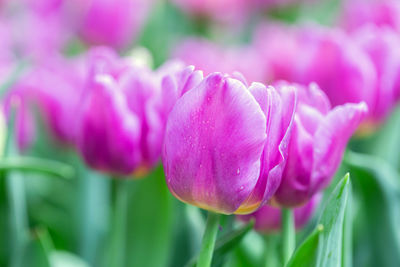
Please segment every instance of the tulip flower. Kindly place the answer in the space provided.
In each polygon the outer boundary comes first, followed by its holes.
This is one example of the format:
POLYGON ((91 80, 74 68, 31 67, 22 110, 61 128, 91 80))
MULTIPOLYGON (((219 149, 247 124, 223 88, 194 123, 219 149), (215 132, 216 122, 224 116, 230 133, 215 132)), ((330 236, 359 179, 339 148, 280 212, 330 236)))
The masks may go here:
POLYGON ((399 100, 400 84, 400 38, 397 32, 387 27, 379 27, 372 25, 366 25, 354 33, 354 38, 356 42, 370 57, 376 69, 377 75, 377 82, 375 90, 374 101, 369 107, 370 113, 371 115, 366 125, 374 126, 382 121, 387 117, 399 100))
POLYGON ((244 75, 247 81, 254 82, 258 82, 265 81, 268 76, 268 67, 266 66, 266 62, 259 60, 259 56, 256 51, 251 46, 233 47, 223 47, 206 40, 200 39, 188 39, 179 44, 172 56, 190 65, 194 65, 197 68, 203 70, 205 75, 218 71, 225 73, 233 74, 235 72, 239 72, 244 75))
POLYGON ((303 65, 298 68, 294 81, 306 85, 312 82, 316 82, 327 95, 330 101, 333 106, 341 105, 347 103, 358 103, 365 100, 369 107, 373 105, 376 89, 376 71, 374 66, 367 54, 362 51, 351 39, 342 32, 338 30, 333 30, 313 28, 309 28, 304 31, 302 41, 307 52, 305 56, 303 65))
POLYGON ((123 59, 101 50, 97 50, 90 57, 94 62, 90 70, 89 80, 85 89, 85 96, 82 105, 82 111, 78 131, 78 146, 85 160, 91 168, 116 175, 129 175, 142 176, 158 163, 160 158, 165 126, 167 107, 170 103, 167 97, 163 100, 162 82, 165 76, 179 73, 185 67, 181 65, 177 66, 169 62, 155 72, 143 66, 136 66, 123 59))
POLYGON ((253 4, 252 1, 242 0, 173 0, 173 2, 183 10, 193 16, 211 18, 218 21, 227 22, 225 21, 236 22, 242 20, 248 13, 253 4))
POLYGON ((360 0, 352 0, 350 1, 346 1, 344 5, 344 11, 340 21, 343 26, 348 30, 353 31, 366 24, 372 23, 378 26, 388 26, 398 31, 400 30, 400 2, 396 0, 372 0, 368 1, 360 0))
MULTIPOLYGON (((284 170, 281 183, 271 202, 284 207, 294 207, 302 205, 308 201, 314 195, 323 189, 328 186, 341 162, 345 148, 349 139, 367 114, 367 107, 365 103, 354 104, 350 103, 338 106, 332 109, 328 99, 324 93, 314 84, 307 87, 294 85, 297 89, 298 100, 294 122, 293 130, 289 144, 289 150, 287 159, 287 163, 284 170)), ((279 83, 277 87, 289 85, 283 83, 279 83)))
POLYGON ((295 105, 295 95, 294 90, 288 87, 278 91, 271 87, 266 87, 259 83, 253 83, 249 88, 244 81, 218 73, 211 73, 200 84, 190 89, 178 99, 169 116, 167 123, 164 141, 163 160, 167 184, 172 194, 182 201, 214 212, 228 214, 244 214, 251 213, 268 200, 276 190, 280 183, 282 171, 286 160, 287 146, 295 105))
POLYGON ((131 174, 140 162, 140 156, 137 152, 139 146, 140 126, 139 118, 129 110, 128 105, 122 91, 118 87, 118 83, 113 80, 111 76, 101 75, 95 77, 91 85, 90 94, 84 105, 82 115, 78 143, 84 158, 91 167, 107 172, 116 173, 131 174))
POLYGON ((292 28, 278 24, 269 23, 267 24, 261 24, 257 29, 255 34, 253 44, 261 60, 267 64, 269 75, 264 76, 262 81, 272 82, 278 80, 287 80, 291 81, 294 79, 297 68, 297 64, 302 61, 302 54, 304 53, 304 49, 301 45, 303 44, 299 39, 298 28, 292 28))
MULTIPOLYGON (((248 221, 254 218, 255 222, 254 227, 256 231, 267 234, 279 231, 281 228, 281 209, 270 205, 265 205, 252 214, 246 215, 238 216, 239 219, 243 221, 248 221)), ((320 202, 321 194, 316 194, 306 203, 304 205, 294 208, 294 215, 295 225, 296 229, 300 229, 304 227, 313 215, 320 202)))
POLYGON ((90 44, 99 45, 107 45, 116 48, 125 48, 134 38, 139 32, 143 23, 147 16, 152 0, 92 0, 81 2, 77 1, 73 3, 82 11, 80 15, 81 19, 78 26, 80 35, 84 40, 90 44))
POLYGON ((387 88, 383 89, 378 85, 379 79, 376 67, 368 52, 360 46, 359 42, 339 29, 330 29, 317 26, 306 26, 295 28, 280 26, 264 26, 259 32, 256 42, 262 56, 265 60, 270 62, 270 68, 274 79, 281 79, 305 85, 314 82, 324 91, 333 106, 337 106, 347 103, 354 103, 365 102, 369 107, 368 121, 380 116, 376 114, 376 101, 381 98, 387 88))

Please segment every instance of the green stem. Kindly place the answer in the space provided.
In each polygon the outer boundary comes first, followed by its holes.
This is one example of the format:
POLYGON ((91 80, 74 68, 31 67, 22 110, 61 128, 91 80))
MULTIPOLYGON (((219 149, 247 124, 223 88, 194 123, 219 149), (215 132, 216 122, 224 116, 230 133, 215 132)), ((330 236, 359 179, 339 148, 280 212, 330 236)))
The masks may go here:
POLYGON ((25 194, 24 182, 24 178, 21 174, 17 173, 7 173, 7 180, 9 207, 10 213, 9 213, 11 233, 11 251, 12 253, 11 258, 11 262, 10 266, 20 266, 24 248, 28 240, 28 236, 29 232, 25 194))
POLYGON ((201 248, 198 260, 197 267, 207 267, 211 266, 212 258, 215 245, 215 243, 218 231, 220 215, 212 212, 208 212, 207 222, 206 224, 206 228, 203 236, 201 248))
POLYGON ((282 208, 282 242, 283 242, 282 246, 282 250, 283 262, 284 266, 288 263, 294 251, 295 247, 295 233, 294 218, 293 211, 294 210, 282 208))
POLYGON ((264 254, 264 259, 265 267, 273 267, 280 266, 279 262, 278 264, 279 259, 277 257, 276 244, 276 240, 275 236, 269 235, 265 235, 264 238, 265 249, 264 254))
POLYGON ((79 218, 80 236, 80 255, 92 266, 99 266, 104 260, 104 258, 97 258, 96 255, 98 251, 100 251, 102 243, 107 236, 109 229, 111 229, 109 220, 111 208, 111 191, 111 179, 108 179, 99 173, 89 170, 79 162, 80 167, 79 171, 78 179, 80 191, 80 198, 76 200, 79 204, 80 210, 79 218))
POLYGON ((115 178, 115 190, 114 213, 111 234, 112 232, 111 243, 111 264, 108 266, 120 267, 125 267, 126 245, 126 240, 127 218, 127 212, 129 196, 128 191, 128 185, 125 180, 120 178, 115 178))
POLYGON ((0 171, 18 170, 21 171, 36 172, 41 173, 58 176, 64 178, 69 178, 73 177, 74 173, 74 169, 70 166, 66 164, 56 161, 37 158, 32 157, 14 156, 9 156, 1 159, 0 164, 0 171))

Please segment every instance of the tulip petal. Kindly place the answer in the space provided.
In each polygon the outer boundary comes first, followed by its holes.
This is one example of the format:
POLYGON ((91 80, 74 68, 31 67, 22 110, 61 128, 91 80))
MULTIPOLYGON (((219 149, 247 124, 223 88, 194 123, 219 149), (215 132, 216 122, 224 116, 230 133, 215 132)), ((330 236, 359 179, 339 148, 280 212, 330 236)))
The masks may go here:
POLYGON ((170 114, 167 124, 164 145, 163 157, 167 183, 171 192, 178 198, 185 202, 207 209, 228 214, 233 213, 249 195, 252 191, 258 179, 260 170, 260 160, 266 137, 266 119, 261 109, 255 99, 240 81, 225 77, 218 73, 208 75, 199 86, 190 90, 179 99, 170 114))
POLYGON ((252 212, 259 206, 266 203, 275 192, 280 184, 283 170, 286 162, 287 154, 287 148, 290 136, 290 126, 294 117, 295 105, 295 92, 293 88, 287 87, 279 92, 272 87, 267 88, 263 85, 258 83, 253 83, 249 89, 261 107, 267 119, 267 141, 262 156, 260 177, 254 190, 251 195, 236 213, 242 214, 252 212))
POLYGON ((93 82, 91 94, 88 98, 83 111, 79 139, 79 146, 86 161, 93 168, 112 173, 129 175, 135 170, 140 160, 139 146, 140 130, 140 124, 136 115, 129 110, 126 100, 113 79, 107 75, 98 75, 93 82))
POLYGON ((321 124, 314 137, 314 161, 312 170, 312 180, 313 186, 311 189, 313 193, 321 189, 329 184, 332 178, 342 159, 344 150, 348 141, 365 117, 368 111, 367 105, 363 102, 358 104, 348 104, 334 108, 321 123, 321 124))

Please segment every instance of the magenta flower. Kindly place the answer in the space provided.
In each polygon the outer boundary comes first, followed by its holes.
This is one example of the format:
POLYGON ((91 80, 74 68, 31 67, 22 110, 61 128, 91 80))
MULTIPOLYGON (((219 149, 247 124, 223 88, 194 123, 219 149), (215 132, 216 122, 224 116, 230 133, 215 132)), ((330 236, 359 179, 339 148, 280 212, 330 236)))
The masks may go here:
POLYGON ((34 67, 23 76, 22 76, 12 90, 16 92, 20 91, 24 92, 22 96, 26 107, 32 113, 32 108, 38 108, 51 132, 56 139, 62 143, 72 145, 75 143, 77 126, 77 119, 79 116, 79 109, 82 96, 85 79, 85 74, 83 61, 81 58, 68 60, 61 58, 54 58, 34 67))
POLYGON ((374 24, 378 26, 388 26, 400 32, 400 2, 396 0, 370 0, 372 1, 357 0, 345 1, 343 16, 341 18, 341 24, 347 29, 351 31, 355 30, 364 25, 370 23, 374 24))
POLYGON ((164 112, 168 112, 169 99, 163 99, 163 90, 161 89, 163 78, 171 73, 178 73, 178 68, 168 63, 156 72, 146 68, 133 65, 121 58, 116 58, 99 50, 91 55, 92 60, 96 62, 90 70, 89 81, 86 87, 86 93, 82 107, 82 114, 78 134, 78 146, 85 160, 92 168, 117 175, 130 175, 141 176, 146 173, 159 162, 165 126, 166 116, 164 112))
POLYGON ((152 0, 93 0, 91 1, 85 1, 81 3, 78 0, 75 4, 81 12, 83 10, 81 15, 82 17, 78 27, 81 37, 90 44, 99 45, 107 45, 116 48, 124 48, 131 43, 139 32, 147 16, 152 0))
MULTIPOLYGON (((298 100, 292 133, 289 145, 289 152, 281 183, 271 202, 286 207, 295 207, 303 204, 308 201, 311 197, 329 185, 341 161, 346 146, 349 139, 367 114, 367 107, 365 103, 341 105, 331 109, 329 101, 323 92, 314 84, 307 87, 293 85, 297 90, 298 100)), ((289 86, 284 83, 278 83, 277 88, 289 86)))
POLYGON ((385 94, 377 84, 378 80, 376 68, 368 53, 355 40, 339 29, 331 29, 314 26, 304 26, 300 28, 294 28, 279 26, 271 26, 262 28, 256 38, 257 46, 263 58, 270 63, 270 68, 274 79, 281 79, 305 85, 314 82, 325 92, 333 106, 337 106, 347 103, 358 103, 363 101, 369 106, 369 118, 376 118, 376 102, 381 94, 385 94))
POLYGON ((327 95, 333 106, 341 105, 347 103, 358 103, 364 100, 369 107, 373 105, 376 89, 376 71, 374 66, 367 54, 362 51, 351 39, 342 32, 338 30, 331 30, 323 28, 306 28, 302 34, 302 45, 305 51, 302 65, 299 66, 293 81, 306 85, 312 82, 316 82, 319 86, 327 95))
POLYGON ((228 21, 232 22, 236 22, 242 20, 246 16, 249 11, 249 7, 252 5, 251 1, 241 0, 182 0, 172 0, 177 5, 184 11, 192 15, 202 17, 208 17, 218 21, 226 22, 228 21))
POLYGON ((303 61, 302 56, 304 52, 300 38, 298 29, 293 27, 293 28, 279 24, 267 23, 269 24, 261 24, 257 29, 254 38, 254 46, 256 49, 260 59, 266 66, 269 75, 265 75, 263 81, 272 82, 278 80, 292 80, 294 79, 298 64, 303 61))
POLYGON ((370 57, 377 71, 377 82, 373 99, 374 102, 369 105, 369 110, 371 115, 368 122, 364 125, 372 124, 372 126, 384 120, 393 109, 399 99, 400 85, 400 39, 398 33, 387 27, 377 27, 373 25, 367 25, 354 33, 354 38, 356 42, 370 57))
POLYGON ((140 123, 139 119, 134 113, 129 110, 128 104, 118 83, 111 76, 105 75, 98 75, 93 78, 90 90, 91 91, 84 104, 78 138, 78 145, 85 160, 92 168, 111 173, 128 175, 131 174, 140 163, 140 155, 138 152, 140 133, 140 123))
MULTIPOLYGON (((254 218, 255 222, 254 227, 256 231, 267 234, 279 231, 281 228, 281 210, 280 208, 268 205, 265 205, 252 214, 246 215, 238 216, 239 219, 246 222, 254 218)), ((294 213, 295 225, 296 229, 301 229, 306 225, 313 215, 320 202, 321 198, 321 194, 316 194, 306 203, 302 206, 294 208, 294 213)))
POLYGON ((240 214, 250 213, 266 202, 272 195, 279 185, 283 168, 286 160, 287 146, 295 105, 295 95, 293 90, 287 88, 279 93, 272 87, 267 88, 262 84, 254 83, 249 87, 242 81, 217 73, 213 73, 208 76, 198 85, 189 90, 177 101, 168 118, 164 142, 163 160, 167 183, 170 190, 174 196, 183 201, 205 209, 227 214, 235 213, 240 214))
POLYGON ((233 74, 235 72, 240 72, 250 82, 264 82, 268 76, 268 69, 264 61, 261 61, 257 52, 252 46, 224 47, 203 39, 187 39, 180 44, 175 50, 173 56, 181 60, 187 64, 196 66, 196 68, 203 70, 205 75, 219 71, 225 73, 233 74))

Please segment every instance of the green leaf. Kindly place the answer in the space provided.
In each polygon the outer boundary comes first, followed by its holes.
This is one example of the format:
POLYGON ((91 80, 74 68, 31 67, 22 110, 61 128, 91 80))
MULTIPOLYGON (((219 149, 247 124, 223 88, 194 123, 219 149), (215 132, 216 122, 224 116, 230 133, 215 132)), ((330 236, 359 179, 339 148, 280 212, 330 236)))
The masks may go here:
MULTIPOLYGON (((10 266, 15 267, 22 266, 23 253, 29 239, 29 232, 28 217, 26 205, 25 187, 24 178, 19 172, 6 172, 5 175, 7 183, 8 209, 9 228, 10 234, 9 233, 11 251, 10 256, 10 266)), ((18 154, 15 137, 16 113, 16 106, 12 104, 10 111, 9 122, 8 120, 6 141, 3 155, 6 157, 18 154)))
POLYGON ((315 265, 316 255, 318 254, 318 250, 319 244, 321 237, 321 232, 322 234, 324 228, 323 225, 319 224, 316 228, 299 247, 295 252, 287 266, 289 267, 308 266, 313 266, 315 265))
POLYGON ((349 174, 347 174, 338 184, 330 196, 322 213, 317 227, 295 252, 287 266, 316 267, 341 266, 342 260, 343 225, 345 212, 350 189, 349 174))
POLYGON ((0 162, 0 172, 15 170, 21 171, 32 172, 37 172, 43 174, 62 177, 68 179, 73 177, 75 172, 73 168, 67 164, 60 162, 52 160, 48 160, 39 158, 31 157, 16 156, 7 157, 3 158, 0 162))
POLYGON ((50 257, 51 267, 89 267, 90 265, 76 255, 73 254, 65 251, 53 251, 50 255, 50 257))
MULTIPOLYGON (((218 261, 239 244, 249 231, 253 228, 255 222, 251 222, 218 238, 215 245, 214 251, 213 262, 218 261)), ((197 262, 198 255, 194 257, 185 265, 186 267, 195 266, 197 262)))
POLYGON ((33 235, 31 239, 26 246, 23 253, 21 266, 48 267, 52 267, 50 261, 49 256, 52 250, 52 246, 50 238, 47 231, 44 229, 37 229, 33 231, 33 235))
POLYGON ((359 199, 359 210, 356 219, 354 230, 356 237, 356 251, 365 251, 361 257, 362 259, 354 258, 355 265, 361 266, 400 266, 400 234, 398 230, 400 223, 400 177, 398 172, 389 164, 384 160, 378 157, 358 153, 350 152, 345 155, 345 162, 350 168, 354 182, 355 194, 359 199))
POLYGON ((318 257, 316 266, 326 267, 333 266, 340 266, 342 261, 342 245, 344 217, 350 188, 350 183, 349 174, 347 174, 339 183, 331 195, 318 223, 324 226, 324 230, 321 234, 321 238, 320 245, 318 249, 318 257))
POLYGON ((180 218, 174 216, 174 212, 172 202, 173 199, 167 188, 163 172, 160 165, 150 176, 142 179, 134 180, 130 180, 129 189, 129 199, 127 219, 127 242, 126 246, 127 250, 125 254, 127 256, 126 266, 139 266, 144 267, 163 266, 167 266, 172 249, 171 242, 172 237, 171 232, 173 220, 179 220, 180 218))

